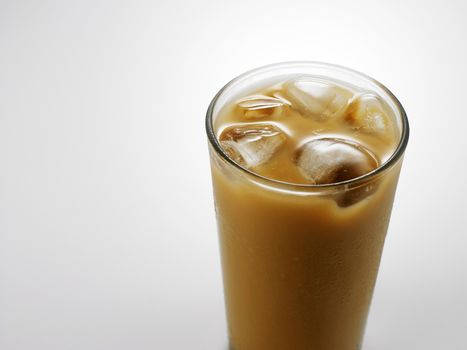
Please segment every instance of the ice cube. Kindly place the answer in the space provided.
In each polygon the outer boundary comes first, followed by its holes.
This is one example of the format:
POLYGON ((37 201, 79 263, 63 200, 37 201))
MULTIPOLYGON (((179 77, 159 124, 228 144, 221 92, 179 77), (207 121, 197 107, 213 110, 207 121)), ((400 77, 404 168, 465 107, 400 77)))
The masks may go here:
POLYGON ((292 104, 285 96, 285 94, 280 90, 273 92, 272 95, 275 98, 279 100, 285 105, 290 107, 292 104))
POLYGON ((348 105, 349 101, 353 96, 352 92, 342 87, 317 77, 304 76, 284 83, 284 92, 286 96, 292 103, 293 107, 297 109, 303 116, 310 116, 320 121, 324 121, 334 117, 340 116, 344 112, 348 105))
POLYGON ((271 116, 285 105, 281 100, 274 97, 267 96, 263 95, 253 95, 242 99, 237 102, 238 107, 243 111, 245 117, 249 119, 269 117, 271 116))
POLYGON ((378 96, 372 93, 363 93, 354 97, 350 103, 346 113, 345 120, 356 130, 372 134, 382 135, 388 132, 390 125, 389 117, 386 114, 384 110, 383 104, 378 96))
POLYGON ((334 197, 337 203, 341 207, 347 207, 352 205, 358 202, 372 194, 376 191, 378 183, 376 182, 370 182, 357 187, 348 189, 343 192, 337 193, 334 197))
POLYGON ((275 126, 270 124, 244 124, 242 125, 237 125, 226 128, 221 134, 219 138, 221 145, 229 156, 232 159, 239 164, 251 168, 256 167, 268 161, 279 149, 283 145, 287 138, 286 134, 282 130, 275 126))
POLYGON ((378 163, 375 157, 372 153, 362 146, 353 142, 336 138, 320 138, 309 141, 298 150, 296 161, 303 176, 307 178, 312 184, 328 184, 340 182, 358 177, 371 171, 377 167, 378 163))

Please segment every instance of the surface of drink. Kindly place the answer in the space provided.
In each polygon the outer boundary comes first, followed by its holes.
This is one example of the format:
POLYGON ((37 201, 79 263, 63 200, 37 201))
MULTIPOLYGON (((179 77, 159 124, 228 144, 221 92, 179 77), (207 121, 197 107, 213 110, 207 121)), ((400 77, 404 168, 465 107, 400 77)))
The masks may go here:
POLYGON ((242 89, 225 101, 212 119, 212 130, 216 146, 211 151, 211 163, 220 242, 229 333, 231 347, 236 350, 306 349, 311 350, 356 350, 360 348, 388 224, 402 158, 394 160, 394 155, 401 142, 404 127, 397 110, 375 91, 331 77, 308 74, 295 74, 276 79, 273 83, 265 81, 254 89, 242 89))

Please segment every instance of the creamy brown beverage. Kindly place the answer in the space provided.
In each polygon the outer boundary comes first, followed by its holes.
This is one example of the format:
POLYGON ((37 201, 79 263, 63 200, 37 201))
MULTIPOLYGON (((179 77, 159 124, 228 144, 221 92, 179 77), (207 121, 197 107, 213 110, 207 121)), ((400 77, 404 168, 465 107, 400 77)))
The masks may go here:
POLYGON ((211 143, 211 164, 221 252, 230 346, 236 350, 356 350, 360 349, 366 320, 375 282, 408 132, 408 126, 402 107, 389 91, 368 77, 344 68, 315 63, 290 63, 264 68, 241 77, 227 85, 214 100, 208 112, 207 128, 211 143))

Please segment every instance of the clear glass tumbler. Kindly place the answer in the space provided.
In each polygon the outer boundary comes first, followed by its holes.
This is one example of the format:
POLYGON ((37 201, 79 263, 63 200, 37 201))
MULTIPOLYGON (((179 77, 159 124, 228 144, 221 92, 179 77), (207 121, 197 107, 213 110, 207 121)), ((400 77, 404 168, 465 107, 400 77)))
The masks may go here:
POLYGON ((222 88, 212 101, 207 112, 206 126, 209 143, 213 186, 218 226, 230 347, 235 350, 356 350, 360 349, 389 221, 400 170, 409 135, 408 121, 402 106, 393 94, 377 81, 361 73, 339 66, 314 62, 291 62, 266 66, 246 73, 234 79, 222 88), (331 185, 296 185, 264 178, 233 162, 222 149, 216 136, 215 121, 222 107, 240 95, 283 80, 288 76, 307 74, 330 77, 376 93, 385 101, 396 117, 396 125, 400 138, 398 146, 388 160, 372 172, 358 178, 331 185), (340 198, 360 198, 362 191, 368 193, 364 199, 350 205, 338 205, 340 198))

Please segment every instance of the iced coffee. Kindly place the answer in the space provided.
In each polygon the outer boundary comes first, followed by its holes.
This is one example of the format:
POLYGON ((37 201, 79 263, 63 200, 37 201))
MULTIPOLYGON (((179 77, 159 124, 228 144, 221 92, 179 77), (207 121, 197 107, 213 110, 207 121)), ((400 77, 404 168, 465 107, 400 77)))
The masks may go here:
POLYGON ((296 63, 263 68, 238 78, 225 87, 214 100, 208 112, 207 127, 211 145, 211 164, 219 234, 230 347, 235 350, 356 350, 360 348, 389 220, 404 149, 408 138, 408 127, 404 111, 395 97, 384 87, 368 77, 344 68, 314 63, 296 63))

